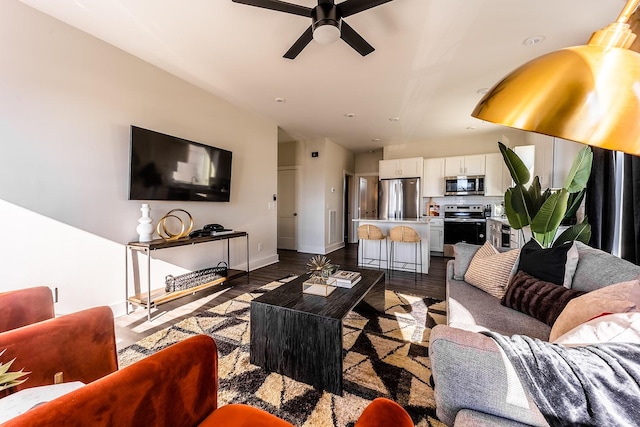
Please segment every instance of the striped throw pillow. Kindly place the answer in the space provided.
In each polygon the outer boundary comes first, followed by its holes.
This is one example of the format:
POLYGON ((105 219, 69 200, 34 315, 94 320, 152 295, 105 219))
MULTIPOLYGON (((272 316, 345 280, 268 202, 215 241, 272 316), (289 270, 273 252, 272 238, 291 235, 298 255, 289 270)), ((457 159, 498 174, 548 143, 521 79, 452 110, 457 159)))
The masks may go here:
POLYGON ((515 271, 520 250, 516 249, 501 253, 487 241, 476 253, 472 259, 464 277, 466 282, 496 297, 501 299, 505 294, 511 278, 515 271))

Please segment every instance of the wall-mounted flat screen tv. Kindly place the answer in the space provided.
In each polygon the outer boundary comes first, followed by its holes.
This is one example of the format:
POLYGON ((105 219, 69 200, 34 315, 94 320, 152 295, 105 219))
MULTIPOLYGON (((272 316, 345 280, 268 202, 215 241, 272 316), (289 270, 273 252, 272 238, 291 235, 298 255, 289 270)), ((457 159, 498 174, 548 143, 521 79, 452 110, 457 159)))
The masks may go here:
POLYGON ((131 126, 129 200, 209 201, 226 202, 230 201, 232 151, 225 150, 134 126, 131 126))

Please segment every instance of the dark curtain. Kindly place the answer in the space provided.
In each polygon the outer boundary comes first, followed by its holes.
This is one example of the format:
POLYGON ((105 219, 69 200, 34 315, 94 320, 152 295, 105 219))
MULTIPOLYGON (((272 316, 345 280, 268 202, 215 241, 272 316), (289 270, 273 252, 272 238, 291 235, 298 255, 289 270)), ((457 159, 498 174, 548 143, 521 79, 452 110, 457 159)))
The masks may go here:
POLYGON ((590 246, 611 253, 613 248, 616 216, 615 152, 592 146, 593 156, 592 171, 587 186, 585 198, 585 212, 592 231, 590 246))
POLYGON ((625 259, 634 263, 640 266, 640 157, 627 154, 625 154, 624 159, 623 186, 621 228, 620 238, 621 242, 621 258, 625 259))

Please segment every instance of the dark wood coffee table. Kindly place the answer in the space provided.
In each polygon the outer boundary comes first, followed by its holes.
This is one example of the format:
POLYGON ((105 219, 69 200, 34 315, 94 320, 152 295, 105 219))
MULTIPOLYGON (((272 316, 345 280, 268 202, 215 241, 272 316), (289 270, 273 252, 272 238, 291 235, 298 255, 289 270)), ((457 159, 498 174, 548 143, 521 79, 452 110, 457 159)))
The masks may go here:
POLYGON ((250 308, 250 362, 269 371, 278 373, 308 384, 319 390, 325 390, 341 396, 343 388, 343 342, 342 319, 361 301, 380 312, 385 312, 385 283, 383 271, 351 268, 347 270, 362 272, 362 280, 351 288, 338 288, 326 297, 306 294, 302 294, 302 284, 309 276, 304 275, 271 291, 260 297, 252 300, 250 308))

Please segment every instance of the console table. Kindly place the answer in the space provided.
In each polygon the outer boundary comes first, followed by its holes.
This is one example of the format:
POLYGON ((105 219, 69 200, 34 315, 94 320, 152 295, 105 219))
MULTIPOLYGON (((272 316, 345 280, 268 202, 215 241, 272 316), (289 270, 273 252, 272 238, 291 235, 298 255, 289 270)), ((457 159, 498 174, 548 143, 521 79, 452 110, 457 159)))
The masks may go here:
POLYGON ((361 300, 379 312, 385 312, 385 284, 384 273, 377 270, 349 268, 349 270, 360 271, 363 278, 351 288, 337 288, 327 297, 302 293, 302 284, 310 275, 305 274, 251 301, 250 306, 250 362, 269 371, 278 373, 308 384, 319 390, 327 390, 335 394, 342 395, 343 385, 343 335, 342 320, 361 300))
POLYGON ((187 237, 171 241, 156 239, 149 242, 130 242, 126 244, 125 263, 125 295, 126 313, 129 314, 129 304, 146 307, 148 320, 151 320, 151 309, 163 304, 232 279, 249 274, 249 237, 247 232, 239 231, 233 232, 227 232, 216 235, 191 238, 187 237), (222 277, 210 282, 185 290, 170 292, 166 292, 164 288, 151 290, 151 252, 158 250, 218 241, 226 241, 227 249, 227 264, 230 265, 230 258, 229 239, 246 238, 246 271, 229 269, 226 277, 222 277), (146 255, 147 263, 147 291, 129 296, 129 256, 137 252, 141 252, 146 255))

